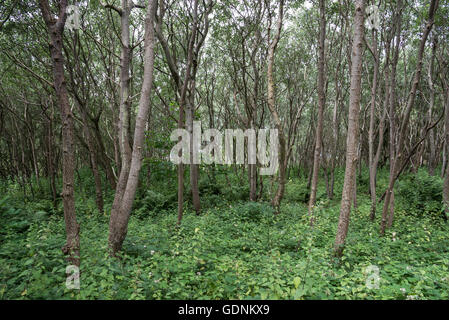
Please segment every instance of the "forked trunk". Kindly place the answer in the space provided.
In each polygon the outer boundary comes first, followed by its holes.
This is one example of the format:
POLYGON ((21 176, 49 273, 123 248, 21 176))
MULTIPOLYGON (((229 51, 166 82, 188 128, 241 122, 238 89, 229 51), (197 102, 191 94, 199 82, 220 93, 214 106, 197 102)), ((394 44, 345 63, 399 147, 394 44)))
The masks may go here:
POLYGON ((143 155, 145 127, 148 119, 151 89, 153 81, 154 55, 154 19, 157 0, 150 0, 148 6, 145 21, 145 33, 144 72, 138 111, 135 127, 133 148, 130 168, 125 190, 119 207, 113 217, 111 213, 109 240, 109 246, 113 255, 122 249, 122 245, 127 233, 128 223, 138 184, 143 155))

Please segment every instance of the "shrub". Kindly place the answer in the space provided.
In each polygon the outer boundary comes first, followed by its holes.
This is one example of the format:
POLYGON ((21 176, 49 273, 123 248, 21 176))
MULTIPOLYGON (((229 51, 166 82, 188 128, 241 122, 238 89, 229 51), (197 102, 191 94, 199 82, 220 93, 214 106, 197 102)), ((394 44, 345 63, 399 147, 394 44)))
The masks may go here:
POLYGON ((258 222, 265 218, 272 218, 274 213, 272 208, 269 203, 247 202, 238 205, 234 208, 235 212, 240 220, 247 221, 258 222))
POLYGON ((428 174, 427 170, 421 169, 415 174, 409 174, 402 177, 402 178, 398 183, 398 191, 401 200, 400 202, 406 212, 418 214, 440 214, 442 210, 442 187, 443 183, 441 178, 438 176, 432 176, 428 174))
POLYGON ((310 195, 310 190, 307 186, 307 181, 302 181, 297 180, 289 182, 286 185, 284 199, 287 201, 294 202, 299 201, 304 203, 308 202, 310 195))
POLYGON ((136 201, 135 206, 136 209, 135 212, 138 217, 144 217, 149 216, 150 213, 156 213, 160 211, 165 210, 169 208, 173 205, 172 196, 168 195, 168 196, 158 192, 151 189, 147 189, 144 193, 144 197, 136 201))

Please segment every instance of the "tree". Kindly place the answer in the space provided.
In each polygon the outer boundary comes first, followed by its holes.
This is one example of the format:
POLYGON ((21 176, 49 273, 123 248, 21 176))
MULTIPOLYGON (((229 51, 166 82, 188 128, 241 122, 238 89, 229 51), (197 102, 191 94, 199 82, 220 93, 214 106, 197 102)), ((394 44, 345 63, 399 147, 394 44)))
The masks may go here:
MULTIPOLYGON (((131 107, 130 90, 131 77, 130 76, 130 68, 132 49, 130 43, 130 15, 132 10, 137 7, 132 0, 122 0, 122 4, 121 9, 109 4, 104 5, 105 8, 109 8, 115 11, 120 15, 121 25, 121 34, 120 38, 121 44, 120 67, 120 100, 118 129, 120 154, 121 162, 120 172, 111 211, 109 244, 114 254, 121 249, 122 242, 126 233, 123 229, 123 220, 118 227, 119 216, 126 217, 126 213, 121 213, 125 195, 130 177, 131 164, 134 151, 131 149, 130 134, 131 130, 130 125, 131 119, 130 111, 131 107), (121 236, 123 238, 120 242, 121 236)), ((127 225, 127 218, 125 219, 127 225)))
POLYGON ((154 38, 154 27, 155 13, 157 5, 157 0, 149 0, 145 22, 145 36, 144 69, 143 80, 138 108, 138 113, 135 126, 133 148, 129 173, 126 183, 126 186, 119 208, 111 213, 109 232, 109 245, 113 255, 120 251, 124 240, 126 236, 128 223, 139 179, 139 175, 142 162, 142 153, 144 145, 144 135, 145 127, 148 117, 151 93, 153 82, 154 56, 155 39, 154 38))
POLYGON ((63 42, 63 36, 64 26, 67 18, 67 14, 66 10, 68 5, 67 0, 61 0, 59 4, 59 9, 58 18, 53 18, 48 0, 40 0, 39 4, 41 9, 42 15, 48 30, 48 34, 50 38, 50 51, 53 68, 54 85, 60 109, 62 126, 62 144, 63 154, 62 158, 63 164, 63 188, 62 193, 64 209, 64 216, 66 228, 66 243, 62 250, 68 257, 68 261, 73 265, 80 266, 80 243, 79 234, 80 228, 76 219, 74 189, 74 169, 75 165, 74 142, 74 131, 73 116, 70 105, 68 95, 64 73, 63 42))
POLYGON ((286 166, 285 159, 286 155, 285 146, 285 136, 283 130, 283 126, 275 105, 275 87, 273 74, 274 62, 274 56, 280 37, 282 26, 284 1, 281 0, 279 6, 277 25, 276 32, 273 40, 270 40, 271 24, 271 15, 269 19, 268 38, 269 47, 268 52, 267 87, 267 102, 275 127, 278 131, 279 143, 278 147, 279 159, 279 164, 278 187, 272 200, 272 204, 277 214, 280 212, 280 203, 283 197, 286 179, 286 166))
MULTIPOLYGON (((449 155, 449 84, 445 76, 441 76, 442 83, 444 90, 445 94, 444 98, 445 108, 444 134, 443 138, 444 140, 443 147, 443 157, 449 155)), ((443 162, 444 178, 443 192, 443 196, 445 219, 446 221, 449 220, 449 165, 443 162)), ((443 63, 446 67, 442 70, 446 71, 446 77, 447 75, 447 59, 441 59, 442 65, 443 63)))
MULTIPOLYGON (((372 48, 370 48, 374 59, 374 67, 372 85, 371 89, 370 112, 369 135, 368 139, 369 149, 369 163, 370 185, 371 206, 370 217, 371 220, 374 220, 376 209, 376 182, 377 166, 380 152, 377 152, 374 156, 374 137, 375 117, 376 95, 378 83, 379 65, 379 54, 377 44, 377 29, 373 27, 372 30, 372 48)), ((383 127, 384 119, 382 119, 380 124, 379 133, 379 146, 383 141, 383 127)), ((384 115, 386 114, 384 111, 384 115)))
POLYGON ((355 174, 357 162, 357 150, 359 135, 359 118, 361 94, 362 59, 363 51, 365 0, 357 0, 355 3, 354 28, 354 33, 352 41, 351 68, 351 80, 349 104, 348 124, 348 128, 346 152, 346 163, 344 181, 341 204, 340 214, 334 249, 334 253, 338 258, 343 254, 344 246, 349 224, 351 205, 353 197, 355 184, 355 174))
MULTIPOLYGON (((193 17, 191 26, 189 32, 185 36, 186 43, 179 43, 186 49, 184 77, 182 77, 178 68, 176 45, 171 49, 169 44, 163 33, 163 26, 164 18, 167 13, 167 8, 165 2, 161 0, 159 13, 157 17, 156 30, 156 34, 163 51, 176 92, 176 97, 179 107, 178 128, 186 128, 192 136, 193 130, 193 126, 195 106, 196 77, 200 52, 208 32, 209 26, 209 15, 212 9, 213 3, 211 0, 204 4, 203 12, 199 13, 199 5, 198 0, 194 0, 193 5, 193 12, 189 12, 185 14, 189 23, 191 15, 193 17)), ((190 139, 190 180, 193 206, 198 215, 200 212, 200 201, 198 179, 199 181, 199 171, 198 164, 194 164, 193 153, 193 139, 190 139)), ((184 166, 181 162, 178 166, 178 224, 180 224, 183 216, 184 188, 184 166)), ((172 19, 170 27, 178 20, 173 17, 168 17, 172 19)))
MULTIPOLYGON (((449 218, 449 165, 446 165, 446 172, 444 176, 443 199, 445 207, 446 219, 447 221, 449 218)), ((444 124, 445 132, 444 137, 445 135, 445 140, 446 146, 449 146, 449 91, 447 86, 446 88, 446 92, 445 113, 444 124)))
MULTIPOLYGON (((434 16, 438 6, 438 0, 432 0, 429 8, 428 19, 425 24, 418 51, 417 64, 412 83, 412 87, 409 94, 405 111, 399 133, 398 141, 394 163, 389 165, 393 167, 390 172, 389 184, 385 196, 380 229, 380 234, 384 235, 387 226, 388 212, 392 196, 395 183, 403 165, 404 157, 404 145, 408 128, 410 115, 415 101, 417 89, 419 84, 423 61, 422 63, 426 41, 434 23, 434 16)), ((392 216, 389 223, 391 226, 392 220, 392 216)))
MULTIPOLYGON (((318 49, 319 53, 318 64, 318 116, 315 136, 315 147, 313 165, 313 169, 311 185, 311 190, 309 204, 309 214, 313 215, 313 207, 315 206, 319 171, 320 167, 320 161, 322 150, 321 151, 324 112, 325 104, 325 64, 325 48, 326 28, 325 5, 325 0, 319 0, 320 14, 320 21, 319 44, 318 49)), ((313 223, 313 217, 311 217, 311 223, 313 223)))

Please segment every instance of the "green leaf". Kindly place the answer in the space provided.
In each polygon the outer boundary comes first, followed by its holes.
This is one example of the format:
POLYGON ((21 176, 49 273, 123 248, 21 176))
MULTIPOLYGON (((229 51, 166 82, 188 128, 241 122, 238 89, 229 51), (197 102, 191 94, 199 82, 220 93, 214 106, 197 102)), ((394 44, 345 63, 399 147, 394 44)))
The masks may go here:
POLYGON ((301 278, 299 277, 295 277, 293 280, 293 281, 295 288, 298 288, 300 283, 301 283, 301 278))

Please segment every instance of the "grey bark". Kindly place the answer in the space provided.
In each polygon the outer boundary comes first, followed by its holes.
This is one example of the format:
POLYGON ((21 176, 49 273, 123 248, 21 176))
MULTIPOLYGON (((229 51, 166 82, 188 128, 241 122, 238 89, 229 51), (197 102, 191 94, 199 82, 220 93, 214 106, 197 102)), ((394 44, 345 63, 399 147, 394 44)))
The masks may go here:
POLYGON ((352 42, 351 71, 350 99, 349 106, 348 125, 345 174, 344 181, 341 204, 340 214, 337 232, 334 247, 334 252, 335 256, 340 257, 343 253, 345 241, 349 225, 350 213, 354 189, 356 168, 357 164, 357 150, 359 135, 359 120, 361 93, 362 58, 363 52, 364 24, 365 1, 361 0, 355 1, 354 34, 352 42))

